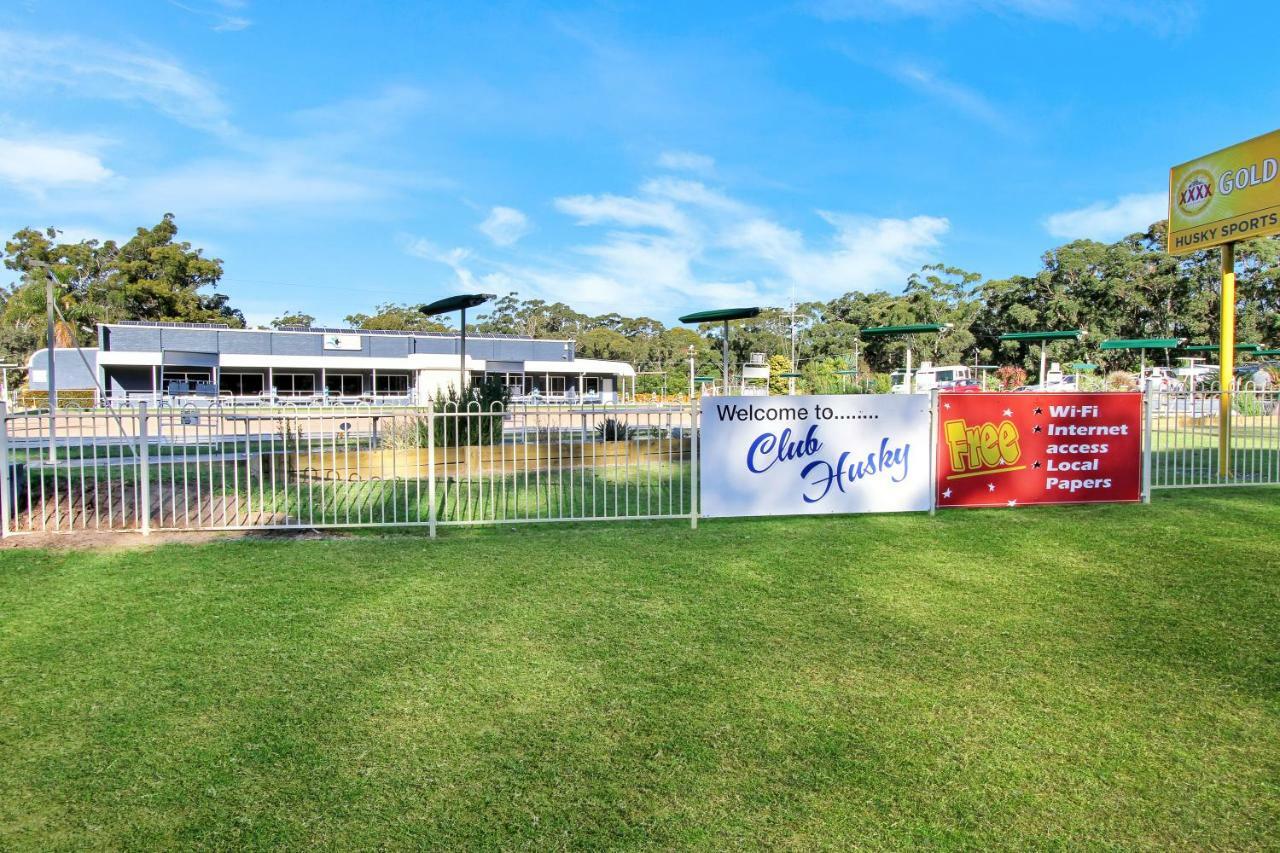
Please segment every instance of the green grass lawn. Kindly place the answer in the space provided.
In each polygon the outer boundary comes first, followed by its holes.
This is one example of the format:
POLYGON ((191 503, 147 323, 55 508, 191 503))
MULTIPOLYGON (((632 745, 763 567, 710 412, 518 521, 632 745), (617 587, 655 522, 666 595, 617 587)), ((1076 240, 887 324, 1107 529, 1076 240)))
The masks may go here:
POLYGON ((0 849, 110 848, 419 847, 464 848, 737 847, 1038 847, 1259 848, 1280 846, 1280 492, 1257 489, 1158 494, 1154 506, 1072 507, 891 516, 704 522, 697 532, 678 522, 446 530, 436 542, 414 534, 309 541, 247 540, 116 552, 0 550, 0 849))

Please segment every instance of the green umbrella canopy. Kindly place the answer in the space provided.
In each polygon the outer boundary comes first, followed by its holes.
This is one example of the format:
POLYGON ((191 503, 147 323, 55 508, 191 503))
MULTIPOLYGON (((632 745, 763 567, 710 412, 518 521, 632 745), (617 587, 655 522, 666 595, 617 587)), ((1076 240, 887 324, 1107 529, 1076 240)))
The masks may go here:
POLYGON ((694 378, 695 382, 701 383, 705 383, 712 382, 716 381, 714 377, 706 376, 695 376, 694 378))
POLYGON ((802 378, 802 374, 797 372, 785 372, 777 375, 781 378, 802 378))
POLYGON ((1098 365, 1093 363, 1081 362, 1076 362, 1071 365, 1071 370, 1078 372, 1091 372, 1098 369, 1098 365))
POLYGON ((1254 353, 1255 355, 1272 357, 1276 356, 1280 356, 1280 349, 1260 349, 1254 353))
POLYGON ((477 306, 495 298, 496 294, 461 294, 441 299, 419 308, 420 312, 429 316, 460 310, 477 306))
POLYGON ((897 325, 874 327, 861 330, 861 334, 874 336, 881 335, 912 334, 923 333, 937 333, 951 326, 951 324, 931 324, 923 323, 916 324, 897 325))
POLYGON ((1173 338, 1150 338, 1146 339, 1115 339, 1103 341, 1100 345, 1101 350, 1136 350, 1159 349, 1175 349, 1181 345, 1183 339, 1173 338))
POLYGON ((858 371, 854 370, 838 370, 834 372, 836 375, 847 376, 853 376, 858 374, 858 371))
POLYGON ((1051 331, 1035 331, 1006 333, 999 336, 999 341, 1024 342, 1036 342, 1060 340, 1078 340, 1087 334, 1082 330, 1053 330, 1051 331))
POLYGON ((693 323, 718 322, 741 319, 747 319, 757 317, 761 312, 761 308, 757 307, 743 308, 719 309, 692 313, 680 317, 679 321, 686 324, 693 323))

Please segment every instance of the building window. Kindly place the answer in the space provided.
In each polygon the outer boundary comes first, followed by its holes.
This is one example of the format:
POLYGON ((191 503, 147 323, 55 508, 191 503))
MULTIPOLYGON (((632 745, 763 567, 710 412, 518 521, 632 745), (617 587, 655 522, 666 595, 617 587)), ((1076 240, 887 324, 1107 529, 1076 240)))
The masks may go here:
POLYGON ((588 376, 583 378, 583 387, 581 390, 582 393, 600 393, 600 381, 599 377, 592 377, 588 376))
POLYGON ((272 376, 276 393, 280 396, 292 396, 311 395, 315 394, 315 375, 307 373, 283 373, 277 372, 272 376))
POLYGON ((223 371, 220 377, 220 393, 235 396, 258 396, 263 393, 265 386, 265 376, 261 373, 230 373, 223 371))
POLYGON ((163 370, 161 388, 167 394, 180 395, 193 393, 198 382, 211 382, 211 371, 207 369, 168 370, 163 370))
POLYGON ((549 377, 548 394, 554 396, 563 396, 566 391, 566 378, 563 376, 556 376, 554 375, 549 377))
POLYGON ((364 393, 364 377, 360 374, 328 372, 325 379, 325 388, 328 395, 343 397, 358 397, 364 393))
POLYGON ((385 395, 404 396, 408 394, 409 388, 409 378, 407 374, 385 374, 379 373, 376 378, 375 393, 379 395, 385 395))

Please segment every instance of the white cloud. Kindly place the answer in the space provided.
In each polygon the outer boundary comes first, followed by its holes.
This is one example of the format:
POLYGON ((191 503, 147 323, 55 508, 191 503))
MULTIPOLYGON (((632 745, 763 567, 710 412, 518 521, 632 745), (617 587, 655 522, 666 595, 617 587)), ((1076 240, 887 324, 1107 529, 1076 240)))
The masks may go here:
POLYGON ((1194 26, 1199 14, 1196 0, 813 0, 808 7, 817 17, 830 21, 860 20, 887 21, 915 18, 928 18, 934 20, 951 20, 975 14, 988 14, 1007 17, 1019 17, 1080 26, 1114 23, 1123 23, 1147 29, 1163 36, 1185 34, 1194 26))
POLYGON ((253 23, 249 19, 234 13, 244 8, 245 4, 234 0, 216 0, 213 6, 205 7, 183 3, 178 0, 168 0, 170 5, 192 14, 211 19, 213 24, 212 29, 217 32, 234 32, 246 29, 253 23))
POLYGON ((557 209, 576 218, 580 225, 610 224, 636 228, 655 228, 674 231, 688 227, 687 220, 679 209, 667 199, 643 199, 607 194, 597 195, 583 195, 559 198, 554 201, 557 209))
POLYGON ((688 151, 673 150, 662 152, 658 159, 657 164, 661 169, 709 173, 714 170, 715 160, 710 156, 688 151))
POLYGON ((968 86, 951 80, 918 64, 903 62, 885 69, 891 76, 908 86, 945 103, 957 111, 1003 132, 1010 132, 1016 129, 1016 123, 1011 120, 982 93, 968 86))
POLYGON ((1067 239, 1087 238, 1103 241, 1118 239, 1132 233, 1144 231, 1153 223, 1165 218, 1168 212, 1168 197, 1165 192, 1126 195, 1114 201, 1095 203, 1082 208, 1055 213, 1045 218, 1044 227, 1052 236, 1067 239))
POLYGON ((950 223, 941 217, 884 218, 822 211, 816 213, 829 230, 817 237, 781 224, 753 206, 697 182, 661 178, 644 181, 634 195, 600 194, 557 198, 555 205, 594 237, 554 257, 489 258, 461 248, 444 250, 425 240, 409 240, 405 248, 410 254, 451 267, 461 287, 484 285, 491 289, 518 290, 529 296, 570 303, 581 310, 596 312, 620 310, 668 317, 693 304, 782 304, 794 294, 800 299, 829 299, 856 288, 892 288, 921 264, 933 260, 950 223))
POLYGON ((105 42, 73 36, 54 37, 0 30, 0 85, 12 91, 28 90, 44 94, 53 86, 74 96, 146 103, 184 124, 222 135, 234 133, 227 117, 227 109, 213 85, 186 70, 177 60, 169 58, 153 47, 140 47, 131 51, 105 42))
POLYGON ((529 232, 531 226, 527 216, 517 209, 504 206, 494 206, 487 217, 478 227, 495 245, 504 247, 513 245, 529 232))
POLYGON ((63 144, 0 138, 0 180, 26 190, 36 190, 73 185, 97 184, 111 177, 113 172, 106 168, 96 154, 63 144))

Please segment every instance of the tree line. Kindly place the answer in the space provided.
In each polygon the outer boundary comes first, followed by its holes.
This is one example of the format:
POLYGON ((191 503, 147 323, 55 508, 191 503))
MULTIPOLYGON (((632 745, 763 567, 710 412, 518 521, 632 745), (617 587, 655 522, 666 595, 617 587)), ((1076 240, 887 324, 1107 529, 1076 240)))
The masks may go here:
MULTIPOLYGON (((913 343, 915 358, 941 364, 972 363, 1036 367, 1039 356, 1036 348, 999 342, 1002 333, 1046 329, 1085 329, 1083 341, 1054 344, 1054 360, 1103 362, 1108 369, 1132 369, 1139 355, 1123 352, 1099 353, 1098 344, 1108 338, 1177 337, 1192 343, 1215 343, 1218 332, 1220 261, 1217 249, 1176 257, 1164 252, 1165 221, 1112 243, 1078 239, 1045 252, 1035 273, 995 279, 945 264, 926 265, 901 284, 867 292, 853 290, 835 299, 764 309, 758 318, 733 324, 731 360, 737 364, 759 351, 804 374, 803 385, 813 391, 832 390, 839 370, 857 369, 864 375, 887 372, 903 364, 906 340, 881 337, 860 338, 860 330, 874 326, 925 323, 952 324, 944 334, 919 336, 913 343)), ((50 264, 61 285, 57 297, 64 319, 56 334, 91 344, 96 323, 124 320, 219 322, 243 328, 246 319, 218 289, 223 262, 178 239, 175 218, 168 213, 155 227, 141 228, 124 244, 108 241, 61 242, 57 229, 20 229, 4 246, 3 264, 19 278, 0 292, 0 357, 21 362, 45 341, 44 272, 30 261, 50 264)), ((479 310, 468 332, 574 339, 579 356, 631 362, 640 373, 639 391, 677 390, 686 386, 691 347, 697 372, 718 375, 721 368, 717 325, 669 327, 655 318, 584 314, 564 303, 527 299, 510 292, 479 310)), ((1280 347, 1280 239, 1242 241, 1237 247, 1237 340, 1280 347)), ((415 305, 388 303, 344 319, 353 328, 446 332, 448 325, 420 313, 415 305)), ((311 325, 315 317, 299 310, 274 319, 272 326, 311 325)))

